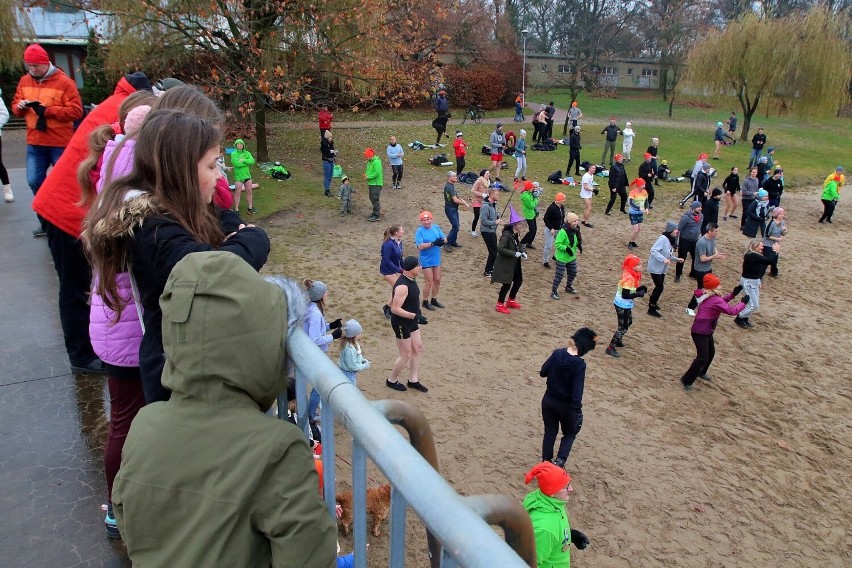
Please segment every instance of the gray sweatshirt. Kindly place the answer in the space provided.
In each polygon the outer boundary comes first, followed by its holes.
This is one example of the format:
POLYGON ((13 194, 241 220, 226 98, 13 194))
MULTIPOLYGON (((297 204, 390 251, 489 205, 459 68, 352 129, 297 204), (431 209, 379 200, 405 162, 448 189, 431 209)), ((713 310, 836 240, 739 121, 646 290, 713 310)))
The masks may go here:
POLYGON ((700 238, 701 234, 700 230, 703 219, 703 215, 700 215, 698 221, 694 220, 691 214, 691 211, 687 211, 682 216, 678 224, 678 228, 681 239, 696 241, 700 238))
POLYGON ((759 190, 759 180, 756 178, 747 177, 741 184, 741 189, 742 199, 755 199, 756 195, 759 190))
POLYGON ((490 142, 491 150, 492 154, 502 154, 506 141, 504 134, 495 130, 490 137, 490 142))
POLYGON ((487 200, 483 202, 480 212, 480 228, 481 232, 496 233, 497 225, 497 221, 499 217, 496 207, 496 203, 491 203, 487 200))
POLYGON ((674 252, 673 248, 667 235, 663 234, 658 237, 651 249, 647 265, 649 274, 666 274, 668 266, 664 261, 667 259, 674 262, 678 257, 674 252))

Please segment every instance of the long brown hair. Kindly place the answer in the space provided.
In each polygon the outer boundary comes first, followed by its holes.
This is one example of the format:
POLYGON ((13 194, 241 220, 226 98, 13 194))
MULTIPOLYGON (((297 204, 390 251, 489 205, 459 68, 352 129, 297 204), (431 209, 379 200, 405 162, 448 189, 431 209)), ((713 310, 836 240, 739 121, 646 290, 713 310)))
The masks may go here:
MULTIPOLYGON (((108 142, 114 139, 117 133, 111 125, 102 125, 92 130, 88 140, 89 154, 79 166, 77 172, 77 180, 81 189, 81 199, 79 203, 80 207, 88 207, 94 199, 97 191, 91 179, 90 174, 97 166, 108 142)), ((126 97, 119 107, 118 116, 118 122, 122 132, 124 128, 124 123, 127 116, 134 108, 144 105, 150 105, 157 99, 150 91, 137 91, 126 97)))
POLYGON ((398 233, 402 226, 401 224, 394 224, 385 229, 383 238, 384 242, 388 240, 398 233))
POLYGON ((190 113, 172 110, 158 110, 150 113, 140 129, 135 149, 133 168, 128 176, 111 181, 106 185, 85 219, 83 238, 88 258, 99 278, 97 291, 112 310, 119 310, 121 304, 115 280, 116 275, 128 269, 127 263, 134 226, 124 227, 124 232, 111 229, 127 222, 124 218, 133 201, 142 200, 140 196, 128 202, 126 195, 129 190, 142 190, 149 206, 141 219, 154 215, 170 217, 189 232, 196 241, 218 247, 225 239, 213 210, 202 198, 198 176, 198 163, 207 151, 221 144, 221 130, 209 120, 190 113))
MULTIPOLYGON (((324 316, 324 309, 325 307, 324 302, 324 298, 320 298, 320 299, 314 302, 323 316, 324 316)), ((314 281, 310 279, 303 279, 303 285, 307 291, 312 287, 314 281)))

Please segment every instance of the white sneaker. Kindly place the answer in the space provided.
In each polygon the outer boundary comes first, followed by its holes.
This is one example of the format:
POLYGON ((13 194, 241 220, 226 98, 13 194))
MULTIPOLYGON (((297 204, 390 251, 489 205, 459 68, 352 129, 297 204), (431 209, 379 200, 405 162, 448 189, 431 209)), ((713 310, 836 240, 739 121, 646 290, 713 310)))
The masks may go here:
POLYGON ((3 185, 3 190, 4 202, 9 203, 14 202, 14 197, 10 184, 5 184, 7 185, 3 185))
POLYGON ((696 313, 695 310, 688 308, 686 308, 686 313, 691 317, 695 317, 696 313))
POLYGON ((476 231, 471 231, 470 234, 470 236, 475 238, 479 236, 478 235, 476 231))

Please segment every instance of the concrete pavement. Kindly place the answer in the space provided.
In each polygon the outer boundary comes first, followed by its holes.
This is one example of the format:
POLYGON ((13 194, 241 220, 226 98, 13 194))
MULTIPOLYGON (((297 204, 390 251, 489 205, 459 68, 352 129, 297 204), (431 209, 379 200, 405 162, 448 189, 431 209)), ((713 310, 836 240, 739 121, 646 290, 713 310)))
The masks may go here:
POLYGON ((10 204, 0 203, 0 403, 0 567, 130 567, 123 544, 106 539, 100 505, 106 502, 102 449, 107 428, 104 375, 72 375, 64 347, 57 306, 57 278, 45 238, 34 239, 31 233, 37 222, 31 207, 32 195, 26 184, 25 170, 20 167, 9 170, 16 201, 10 204))

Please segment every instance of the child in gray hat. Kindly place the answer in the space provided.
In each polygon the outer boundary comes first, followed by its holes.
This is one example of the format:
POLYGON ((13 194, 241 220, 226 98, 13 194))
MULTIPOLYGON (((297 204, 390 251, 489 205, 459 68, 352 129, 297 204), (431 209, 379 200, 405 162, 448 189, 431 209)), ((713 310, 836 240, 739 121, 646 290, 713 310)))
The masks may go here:
POLYGON ((343 344, 339 359, 339 366, 343 372, 352 383, 357 385, 356 381, 358 372, 369 369, 371 365, 369 361, 363 357, 361 347, 359 342, 363 329, 359 322, 354 319, 350 319, 343 324, 343 336, 341 340, 343 344))

